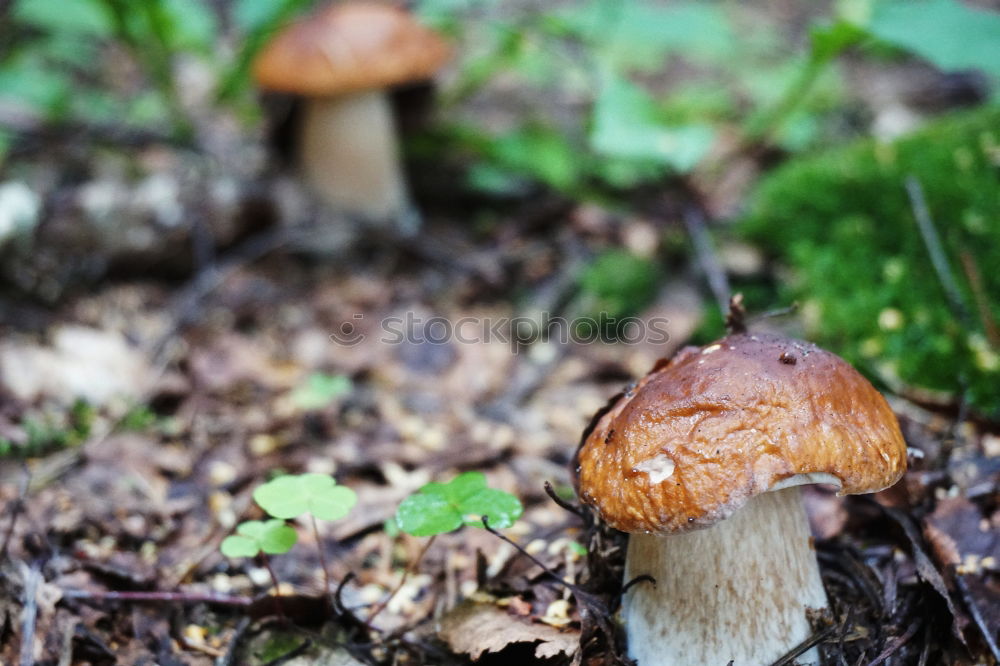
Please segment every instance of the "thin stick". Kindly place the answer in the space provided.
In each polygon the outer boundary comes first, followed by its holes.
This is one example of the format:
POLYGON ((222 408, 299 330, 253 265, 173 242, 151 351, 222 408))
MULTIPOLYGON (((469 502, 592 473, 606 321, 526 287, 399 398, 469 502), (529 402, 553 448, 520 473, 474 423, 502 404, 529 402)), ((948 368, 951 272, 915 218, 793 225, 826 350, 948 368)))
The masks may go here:
POLYGON ((236 662, 240 648, 240 644, 252 622, 249 617, 241 619, 231 637, 225 654, 216 662, 216 666, 233 666, 236 662))
POLYGON ((772 666, 786 666, 795 662, 796 658, 803 654, 810 649, 833 634, 836 628, 836 624, 832 626, 822 629, 814 633, 772 664, 772 666))
POLYGON ((973 254, 967 250, 961 250, 960 259, 975 300, 979 317, 984 329, 988 341, 993 348, 1000 349, 1000 331, 991 313, 990 302, 983 284, 982 276, 977 262, 973 254))
POLYGON ((22 461, 23 474, 17 497, 10 505, 11 512, 10 517, 0 550, 0 558, 5 557, 16 525, 17 520, 24 507, 24 501, 29 489, 31 477, 31 472, 26 463, 22 461))
POLYGON ((931 262, 944 291, 949 304, 957 317, 967 323, 970 318, 969 312, 965 306, 958 286, 955 280, 935 226, 931 217, 921 184, 915 176, 911 175, 906 178, 905 187, 910 200, 913 214, 922 238, 930 256, 931 262))
POLYGON ((36 564, 29 567, 24 567, 23 598, 23 605, 19 662, 21 666, 34 666, 34 641, 38 608, 37 603, 37 590, 41 575, 36 564))
POLYGON ((106 601, 167 603, 195 604, 203 603, 235 607, 247 607, 253 604, 253 598, 216 594, 157 591, 105 591, 61 590, 64 598, 85 600, 106 601))
POLYGON ((972 595, 968 585, 962 574, 956 572, 954 578, 956 586, 961 594, 962 598, 990 651, 993 656, 996 660, 1000 661, 1000 649, 988 622, 984 617, 978 605, 972 595))
POLYGON ((324 599, 330 604, 331 584, 329 571, 323 546, 315 516, 309 513, 316 541, 319 558, 323 570, 324 580, 324 599))
POLYGON ((436 535, 432 535, 424 545, 417 557, 404 571, 402 576, 399 582, 384 600, 377 605, 369 614, 365 621, 365 625, 372 629, 371 624, 375 617, 381 613, 388 605, 395 596, 402 588, 410 575, 415 572, 421 561, 436 539, 436 535))
POLYGON ((731 289, 726 274, 716 253, 702 213, 693 207, 688 207, 683 217, 686 228, 690 237, 703 272, 720 310, 724 314, 728 311, 729 307, 731 289))

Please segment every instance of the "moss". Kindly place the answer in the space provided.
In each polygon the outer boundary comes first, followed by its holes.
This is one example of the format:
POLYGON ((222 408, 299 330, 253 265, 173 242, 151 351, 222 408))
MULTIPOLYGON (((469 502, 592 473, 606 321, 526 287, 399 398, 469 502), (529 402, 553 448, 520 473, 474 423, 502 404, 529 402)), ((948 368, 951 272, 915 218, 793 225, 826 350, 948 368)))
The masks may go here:
POLYGON ((992 327, 1000 318, 1000 157, 1000 109, 990 107, 946 118, 889 145, 867 140, 788 163, 764 178, 754 195, 747 216, 736 228, 791 268, 791 278, 779 287, 779 301, 800 300, 809 335, 884 381, 957 395, 965 391, 970 404, 983 415, 1000 419, 1000 354, 992 327), (965 317, 951 308, 917 226, 904 184, 911 174, 920 183, 961 296, 965 317))

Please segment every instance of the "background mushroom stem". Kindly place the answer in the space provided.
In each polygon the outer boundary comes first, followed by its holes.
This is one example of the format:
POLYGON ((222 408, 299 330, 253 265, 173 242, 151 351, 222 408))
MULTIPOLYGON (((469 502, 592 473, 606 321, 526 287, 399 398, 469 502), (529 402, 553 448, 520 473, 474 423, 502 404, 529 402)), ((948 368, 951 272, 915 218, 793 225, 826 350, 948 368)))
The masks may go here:
MULTIPOLYGON (((697 664, 725 664, 732 660, 740 666, 769 665, 812 634, 805 610, 826 608, 827 602, 798 486, 758 495, 730 517, 709 528, 667 536, 631 534, 626 563, 626 581, 642 575, 652 575, 657 584, 641 583, 632 586, 623 600, 623 614, 628 636, 629 654, 641 666, 667 666, 697 664)), ((800 657, 797 663, 818 664, 815 648, 800 657)))
POLYGON ((328 97, 309 98, 305 105, 300 147, 302 168, 309 184, 334 209, 370 222, 391 222, 403 228, 411 218, 406 185, 400 166, 399 150, 391 107, 384 90, 372 90, 328 97))

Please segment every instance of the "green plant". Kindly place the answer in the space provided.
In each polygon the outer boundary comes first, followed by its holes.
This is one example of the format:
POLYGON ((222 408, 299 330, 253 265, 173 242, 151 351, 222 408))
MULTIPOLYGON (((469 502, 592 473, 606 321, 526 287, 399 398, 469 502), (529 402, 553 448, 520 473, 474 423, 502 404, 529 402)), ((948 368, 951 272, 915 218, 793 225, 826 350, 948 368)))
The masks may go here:
POLYGON ((0 459, 9 458, 25 459, 43 456, 55 451, 79 446, 85 442, 90 435, 96 415, 95 409, 85 401, 77 400, 67 410, 41 412, 25 416, 21 424, 23 435, 20 439, 12 439, 0 438, 0 459))
POLYGON ((293 528, 285 524, 285 520, 292 519, 308 514, 311 522, 324 575, 326 593, 331 589, 329 571, 316 520, 337 520, 346 516, 357 500, 354 490, 338 485, 332 477, 323 474, 308 473, 299 475, 282 475, 254 489, 253 498, 273 519, 266 521, 247 521, 237 526, 237 534, 227 537, 222 543, 220 549, 226 557, 252 557, 261 554, 277 589, 278 584, 266 556, 288 552, 297 541, 297 534, 293 528))
POLYGON ((843 3, 845 18, 872 37, 924 58, 943 70, 979 69, 996 78, 1000 78, 1000 56, 997 46, 1000 41, 1000 13, 971 6, 958 0, 853 0, 843 3))
POLYGON ((444 129, 437 144, 453 151, 457 147, 477 160, 468 175, 471 187, 499 194, 523 194, 531 183, 539 183, 576 198, 607 194, 606 189, 629 188, 702 167, 710 171, 726 161, 729 151, 712 151, 721 132, 737 138, 736 147, 771 144, 799 152, 840 134, 843 90, 835 63, 851 47, 866 55, 887 46, 925 58, 942 69, 978 68, 995 75, 1000 68, 996 45, 1000 37, 1000 15, 953 0, 840 0, 830 15, 814 20, 805 49, 795 53, 775 26, 737 4, 682 2, 665 5, 648 1, 593 0, 518 14, 493 10, 491 0, 424 0, 416 4, 421 15, 465 42, 455 86, 444 94, 446 105, 473 95, 498 76, 516 81, 544 103, 521 111, 522 122, 498 129, 465 120, 444 129), (670 75, 683 62, 698 70, 698 80, 670 75), (572 109, 560 108, 558 100, 564 96, 577 101, 572 109), (457 17, 462 13, 478 16, 463 23, 457 17))
POLYGON ((297 406, 305 410, 315 410, 324 408, 351 390, 352 384, 348 377, 341 375, 330 375, 316 372, 311 374, 298 386, 291 392, 291 400, 297 406))
POLYGON ((297 541, 297 534, 293 528, 285 524, 284 520, 272 519, 265 521, 250 520, 239 524, 236 529, 236 534, 229 536, 221 542, 220 549, 224 556, 233 558, 244 557, 254 557, 262 553, 268 555, 283 554, 289 551, 297 541))
POLYGON ((505 528, 511 526, 522 514, 523 508, 518 498, 506 492, 488 487, 485 474, 473 471, 461 474, 447 483, 429 483, 405 499, 400 505, 396 514, 396 524, 400 530, 414 536, 432 536, 453 531, 463 526, 483 527, 483 516, 487 516, 491 528, 505 528))
POLYGON ((147 429, 154 425, 157 421, 157 414, 149 405, 139 404, 130 408, 122 418, 120 422, 119 427, 125 430, 138 431, 142 431, 147 429))
POLYGON ((655 298, 662 274, 656 262, 622 249, 609 249, 596 256, 584 268, 578 278, 578 293, 569 309, 577 325, 577 334, 583 339, 592 339, 595 335, 606 339, 616 339, 626 332, 622 326, 628 322, 624 319, 636 315, 655 298))
POLYGON ((792 268, 791 279, 780 283, 774 302, 749 302, 753 308, 766 309, 799 300, 809 336, 889 384, 965 397, 972 408, 990 418, 1000 418, 1000 339, 998 335, 1000 275, 990 267, 1000 266, 1000 179, 996 169, 1000 140, 1000 108, 987 108, 938 121, 891 145, 867 140, 791 162, 768 175, 758 186, 739 231, 792 268), (906 181, 917 182, 923 191, 953 283, 957 285, 957 304, 930 259, 930 250, 916 222, 913 201, 907 196, 906 181))
POLYGON ((305 514, 324 520, 337 520, 346 516, 357 501, 356 494, 349 488, 337 484, 333 478, 325 474, 307 473, 308 474, 280 476, 258 487, 253 494, 254 500, 269 514, 277 518, 292 519, 305 514))

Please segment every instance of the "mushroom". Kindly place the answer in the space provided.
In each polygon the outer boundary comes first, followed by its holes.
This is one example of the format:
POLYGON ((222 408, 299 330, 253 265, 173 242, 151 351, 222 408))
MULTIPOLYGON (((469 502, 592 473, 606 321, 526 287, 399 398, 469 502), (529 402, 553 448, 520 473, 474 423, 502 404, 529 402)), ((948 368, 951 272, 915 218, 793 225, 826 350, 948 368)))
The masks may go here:
MULTIPOLYGON (((798 486, 815 483, 837 485, 841 494, 871 493, 895 484, 905 470, 906 448, 895 417, 882 395, 848 363, 810 343, 767 334, 738 333, 700 348, 688 347, 658 365, 632 389, 626 391, 596 416, 577 453, 577 480, 580 497, 612 527, 630 533, 624 580, 635 581, 624 594, 622 609, 630 656, 641 666, 705 664, 747 666, 771 664, 812 635, 807 610, 828 607, 798 486), (636 580, 648 574, 655 582, 636 580)), ((816 648, 799 657, 801 663, 817 663, 816 648)))
POLYGON ((448 58, 451 50, 438 35, 418 23, 402 9, 373 2, 346 2, 331 5, 287 27, 266 45, 254 62, 254 77, 262 88, 303 95, 305 102, 299 140, 300 163, 306 180, 323 200, 334 209, 370 222, 394 221, 402 227, 419 219, 411 206, 399 158, 399 148, 387 90, 390 86, 428 79, 448 58))

